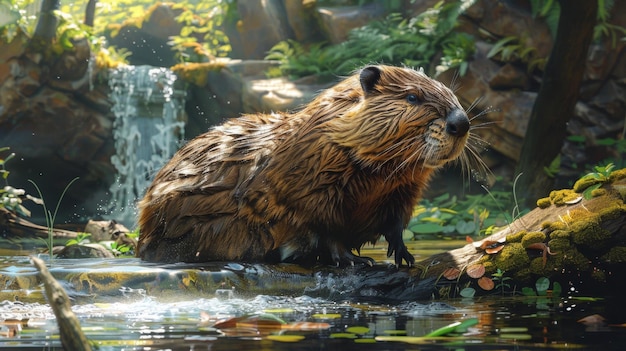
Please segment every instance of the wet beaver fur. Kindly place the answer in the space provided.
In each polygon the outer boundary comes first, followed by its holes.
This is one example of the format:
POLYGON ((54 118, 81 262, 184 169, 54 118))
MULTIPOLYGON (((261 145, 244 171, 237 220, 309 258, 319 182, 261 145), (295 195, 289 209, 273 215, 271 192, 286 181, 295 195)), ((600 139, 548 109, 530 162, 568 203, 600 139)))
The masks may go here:
POLYGON ((460 155, 466 145, 470 122, 454 93, 442 84, 413 69, 380 65, 366 67, 321 94, 297 113, 251 114, 232 119, 195 138, 182 147, 158 173, 140 203, 138 255, 145 260, 159 262, 191 262, 224 261, 322 263, 339 264, 372 263, 371 259, 353 254, 366 242, 375 242, 382 234, 388 242, 388 256, 394 255, 395 263, 412 265, 415 259, 408 251, 402 239, 402 233, 433 171, 460 155))

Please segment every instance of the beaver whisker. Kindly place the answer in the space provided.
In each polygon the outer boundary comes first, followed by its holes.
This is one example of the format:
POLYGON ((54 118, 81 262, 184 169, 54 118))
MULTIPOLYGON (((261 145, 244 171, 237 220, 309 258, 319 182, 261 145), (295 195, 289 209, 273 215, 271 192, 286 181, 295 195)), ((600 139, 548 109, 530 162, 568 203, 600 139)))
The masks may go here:
MULTIPOLYGON (((482 101, 483 97, 483 96, 476 98, 465 111, 468 116, 469 116, 474 108, 482 101)), ((471 118, 470 121, 472 120, 471 118)))
POLYGON ((488 106, 488 107, 484 109, 484 110, 470 118, 470 122, 474 121, 476 119, 484 116, 490 113, 497 112, 501 110, 492 106, 488 106))

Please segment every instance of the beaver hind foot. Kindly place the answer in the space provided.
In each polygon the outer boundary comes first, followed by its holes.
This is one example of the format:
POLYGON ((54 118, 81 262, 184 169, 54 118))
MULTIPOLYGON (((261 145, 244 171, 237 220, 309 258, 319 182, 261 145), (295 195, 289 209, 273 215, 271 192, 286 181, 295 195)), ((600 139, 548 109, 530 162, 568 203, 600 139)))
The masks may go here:
POLYGON ((325 263, 345 265, 374 263, 371 259, 355 255, 366 242, 375 243, 382 235, 389 244, 387 255, 399 266, 404 262, 412 266, 415 260, 402 240, 402 232, 408 223, 414 208, 434 171, 457 157, 464 151, 471 123, 453 92, 442 84, 413 69, 380 65, 366 67, 322 93, 296 113, 251 114, 232 119, 195 138, 182 147, 158 173, 139 204, 139 226, 138 255, 146 260, 160 262, 192 262, 223 261, 325 263))

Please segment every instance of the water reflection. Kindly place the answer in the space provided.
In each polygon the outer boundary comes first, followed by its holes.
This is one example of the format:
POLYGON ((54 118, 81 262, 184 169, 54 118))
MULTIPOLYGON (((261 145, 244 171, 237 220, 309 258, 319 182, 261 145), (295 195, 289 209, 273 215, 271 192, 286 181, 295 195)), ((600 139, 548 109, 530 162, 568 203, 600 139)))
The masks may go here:
MULTIPOLYGON (((415 343, 422 350, 438 349, 461 350, 582 348, 587 349, 620 349, 626 345, 626 332, 621 327, 607 324, 587 326, 577 322, 580 318, 597 313, 606 315, 608 323, 620 324, 624 319, 620 313, 611 313, 607 305, 624 312, 624 303, 619 299, 588 301, 572 298, 489 297, 475 300, 459 299, 442 302, 408 302, 396 305, 338 302, 304 296, 294 297, 260 295, 250 299, 204 298, 176 301, 152 298, 140 291, 128 292, 124 296, 124 301, 110 303, 100 302, 76 305, 74 309, 88 337, 102 350, 258 350, 343 348, 347 350, 394 350, 415 349, 415 343), (449 333, 446 338, 419 339, 410 337, 421 337, 452 323, 473 318, 478 322, 465 330, 449 333), (389 336, 396 337, 398 341, 379 341, 389 336), (300 337, 291 340, 288 335, 300 337), (328 326, 316 329, 315 325, 328 326)), ((60 348, 54 316, 46 304, 5 301, 0 304, 0 314, 3 325, 0 347, 19 347, 24 349, 60 348), (14 332, 10 335, 5 333, 12 328, 14 332)))

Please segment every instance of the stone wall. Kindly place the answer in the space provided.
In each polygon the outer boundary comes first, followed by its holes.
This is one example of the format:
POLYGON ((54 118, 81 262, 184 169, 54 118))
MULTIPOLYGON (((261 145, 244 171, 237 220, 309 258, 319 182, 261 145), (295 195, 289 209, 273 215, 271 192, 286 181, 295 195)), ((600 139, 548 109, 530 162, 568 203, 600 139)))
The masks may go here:
MULTIPOLYGON (((107 82, 101 80, 98 72, 90 67, 91 53, 86 41, 81 40, 74 42, 75 51, 66 53, 57 59, 43 63, 42 55, 27 52, 22 38, 18 38, 0 50, 0 146, 9 148, 16 156, 5 166, 10 172, 8 180, 12 186, 24 188, 28 194, 38 196, 35 187, 27 181, 32 179, 41 189, 49 209, 53 210, 65 186, 75 177, 80 177, 63 200, 65 212, 60 218, 77 216, 87 213, 95 213, 100 200, 115 176, 110 161, 114 149, 111 132, 113 117, 110 111, 111 105, 107 98, 107 82)), ((29 204, 34 217, 43 217, 43 210, 29 204)), ((1 158, 5 158, 8 153, 4 153, 1 158)))

